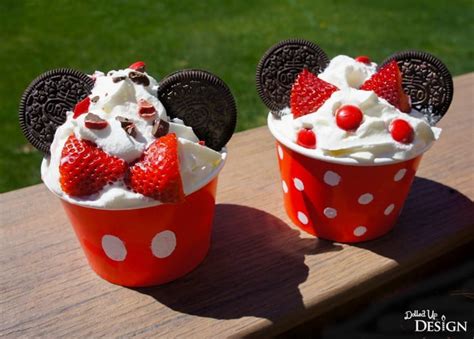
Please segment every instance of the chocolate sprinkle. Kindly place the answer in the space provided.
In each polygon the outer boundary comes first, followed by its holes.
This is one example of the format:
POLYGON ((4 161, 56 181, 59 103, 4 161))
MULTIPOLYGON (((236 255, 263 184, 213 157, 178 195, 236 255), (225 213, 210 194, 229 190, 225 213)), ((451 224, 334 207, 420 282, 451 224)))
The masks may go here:
POLYGON ((126 76, 116 76, 118 77, 113 77, 112 80, 114 83, 117 83, 126 79, 126 76))
POLYGON ((126 133, 133 137, 137 136, 136 135, 136 127, 133 121, 125 117, 119 116, 118 115, 115 119, 121 123, 121 127, 125 130, 126 133))
POLYGON ((97 95, 93 97, 89 100, 94 103, 95 103, 99 101, 100 97, 97 95))
POLYGON ((103 119, 97 115, 93 113, 89 113, 85 116, 84 120, 86 127, 90 128, 91 129, 101 129, 105 128, 108 124, 107 121, 103 119))
POLYGON ((289 106, 290 96, 292 86, 298 74, 305 68, 315 74, 321 73, 329 63, 329 59, 325 52, 317 45, 309 41, 298 39, 288 39, 280 42, 268 49, 261 59, 257 67, 256 74, 256 83, 257 91, 262 101, 272 112, 276 117, 280 117, 279 111, 289 106))
POLYGON ((41 75, 32 81, 22 96, 19 109, 19 120, 22 131, 29 142, 36 148, 44 153, 49 154, 50 150, 50 146, 53 140, 56 129, 66 121, 67 112, 73 110, 76 104, 89 95, 94 85, 94 80, 84 73, 71 69, 62 68, 49 71, 41 75))
POLYGON ((158 119, 154 121, 154 123, 152 131, 152 135, 156 138, 162 137, 162 136, 166 135, 169 131, 170 124, 166 121, 162 119, 158 119))
POLYGON ((129 77, 134 83, 145 86, 149 86, 150 82, 149 78, 143 73, 134 71, 132 71, 129 73, 129 77))

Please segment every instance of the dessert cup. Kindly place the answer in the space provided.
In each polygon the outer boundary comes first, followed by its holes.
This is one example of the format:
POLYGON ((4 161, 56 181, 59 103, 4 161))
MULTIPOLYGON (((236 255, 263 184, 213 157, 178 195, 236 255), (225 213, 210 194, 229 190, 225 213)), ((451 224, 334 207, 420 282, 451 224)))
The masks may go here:
POLYGON ((189 273, 203 261, 210 247, 212 225, 215 207, 215 200, 218 176, 225 162, 226 154, 224 154, 223 161, 204 179, 194 187, 194 192, 187 195, 182 203, 159 204, 143 208, 117 209, 101 209, 75 204, 60 197, 63 206, 92 269, 102 278, 112 283, 130 287, 151 286, 167 283, 189 273))
POLYGON ((269 116, 268 126, 275 139, 283 192, 284 206, 289 217, 298 228, 318 237, 339 242, 352 243, 365 241, 377 238, 389 232, 394 226, 405 202, 423 154, 429 146, 413 158, 401 161, 389 161, 385 163, 367 164, 351 163, 345 159, 321 157, 287 140, 273 127, 269 116))

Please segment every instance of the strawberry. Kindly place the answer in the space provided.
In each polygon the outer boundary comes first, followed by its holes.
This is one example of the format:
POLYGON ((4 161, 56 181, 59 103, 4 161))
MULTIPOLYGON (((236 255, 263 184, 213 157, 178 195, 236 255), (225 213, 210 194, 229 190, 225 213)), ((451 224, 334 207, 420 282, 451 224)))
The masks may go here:
POLYGON ((155 140, 148 148, 137 162, 132 166, 126 179, 127 184, 133 191, 160 201, 164 203, 176 203, 184 201, 184 195, 179 168, 178 153, 178 144, 176 134, 170 133, 155 140))
POLYGON ((61 159, 59 170, 60 174, 60 182, 62 190, 67 194, 71 196, 84 196, 99 192, 105 185, 116 181, 123 177, 126 171, 127 165, 125 161, 114 156, 109 155, 90 141, 77 139, 73 134, 67 140, 62 150, 61 159))
POLYGON ((87 97, 86 98, 79 102, 75 105, 74 110, 73 118, 75 119, 81 115, 88 112, 89 107, 90 103, 90 99, 91 98, 87 97))
POLYGON ((369 79, 365 81, 360 88, 362 90, 373 91, 380 97, 384 99, 397 108, 404 112, 410 112, 410 101, 408 96, 404 92, 402 86, 402 76, 396 61, 392 61, 383 67, 369 79))
POLYGON ((297 77, 292 88, 290 98, 290 105, 294 118, 296 118, 314 112, 321 107, 324 103, 338 88, 326 82, 307 70, 305 68, 297 77))

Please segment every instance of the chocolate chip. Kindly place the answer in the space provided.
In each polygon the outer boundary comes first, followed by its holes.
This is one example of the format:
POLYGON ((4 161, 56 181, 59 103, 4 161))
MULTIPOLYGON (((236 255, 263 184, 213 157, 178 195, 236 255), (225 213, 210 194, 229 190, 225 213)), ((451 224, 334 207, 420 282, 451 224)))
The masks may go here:
POLYGON ((134 137, 136 137, 136 127, 134 123, 133 123, 129 125, 124 128, 125 132, 131 136, 134 137))
POLYGON ((127 118, 121 116, 117 116, 116 119, 118 121, 121 123, 121 127, 125 130, 126 133, 133 137, 137 136, 136 135, 136 127, 133 121, 127 118))
POLYGON ((98 102, 100 97, 97 95, 93 97, 89 100, 94 103, 98 102))
POLYGON ((85 126, 90 129, 101 129, 106 128, 108 124, 107 121, 101 118, 97 115, 93 113, 89 113, 85 116, 84 123, 85 121, 85 126))
POLYGON ((113 77, 112 80, 114 83, 117 83, 126 79, 126 76, 116 76, 118 77, 113 77))
POLYGON ((145 86, 149 86, 150 82, 148 77, 144 74, 144 73, 133 71, 129 73, 129 78, 135 83, 145 86))
POLYGON ((156 138, 162 137, 168 133, 170 124, 166 121, 162 119, 158 119, 154 121, 154 123, 152 131, 152 135, 156 138))

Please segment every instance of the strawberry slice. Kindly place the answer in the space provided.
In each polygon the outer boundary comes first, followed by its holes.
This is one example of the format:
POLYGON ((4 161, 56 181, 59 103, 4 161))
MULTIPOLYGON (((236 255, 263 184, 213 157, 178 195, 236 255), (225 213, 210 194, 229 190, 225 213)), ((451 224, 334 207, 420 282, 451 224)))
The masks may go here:
POLYGON ((77 139, 73 134, 67 140, 62 150, 61 159, 59 170, 60 174, 60 182, 62 190, 70 196, 84 196, 99 192, 105 185, 116 181, 123 177, 126 171, 127 165, 125 161, 114 156, 109 155, 90 141, 77 139))
POLYGON ((324 103, 338 88, 335 86, 321 79, 306 69, 304 69, 297 77, 293 85, 290 98, 290 105, 294 118, 296 118, 314 112, 320 108, 324 103))
POLYGON ((81 115, 88 112, 90 104, 90 99, 91 98, 87 97, 86 98, 76 104, 74 108, 74 112, 73 117, 75 119, 81 115))
POLYGON ((170 133, 156 140, 151 144, 138 161, 130 169, 129 174, 126 179, 126 182, 133 191, 160 201, 164 203, 176 203, 184 201, 184 195, 179 168, 178 151, 178 144, 176 134, 170 133))
POLYGON ((403 90, 402 85, 402 76, 396 61, 392 61, 383 67, 369 79, 365 81, 360 88, 362 90, 373 91, 380 97, 385 99, 391 104, 403 112, 410 112, 411 109, 410 100, 403 90))

